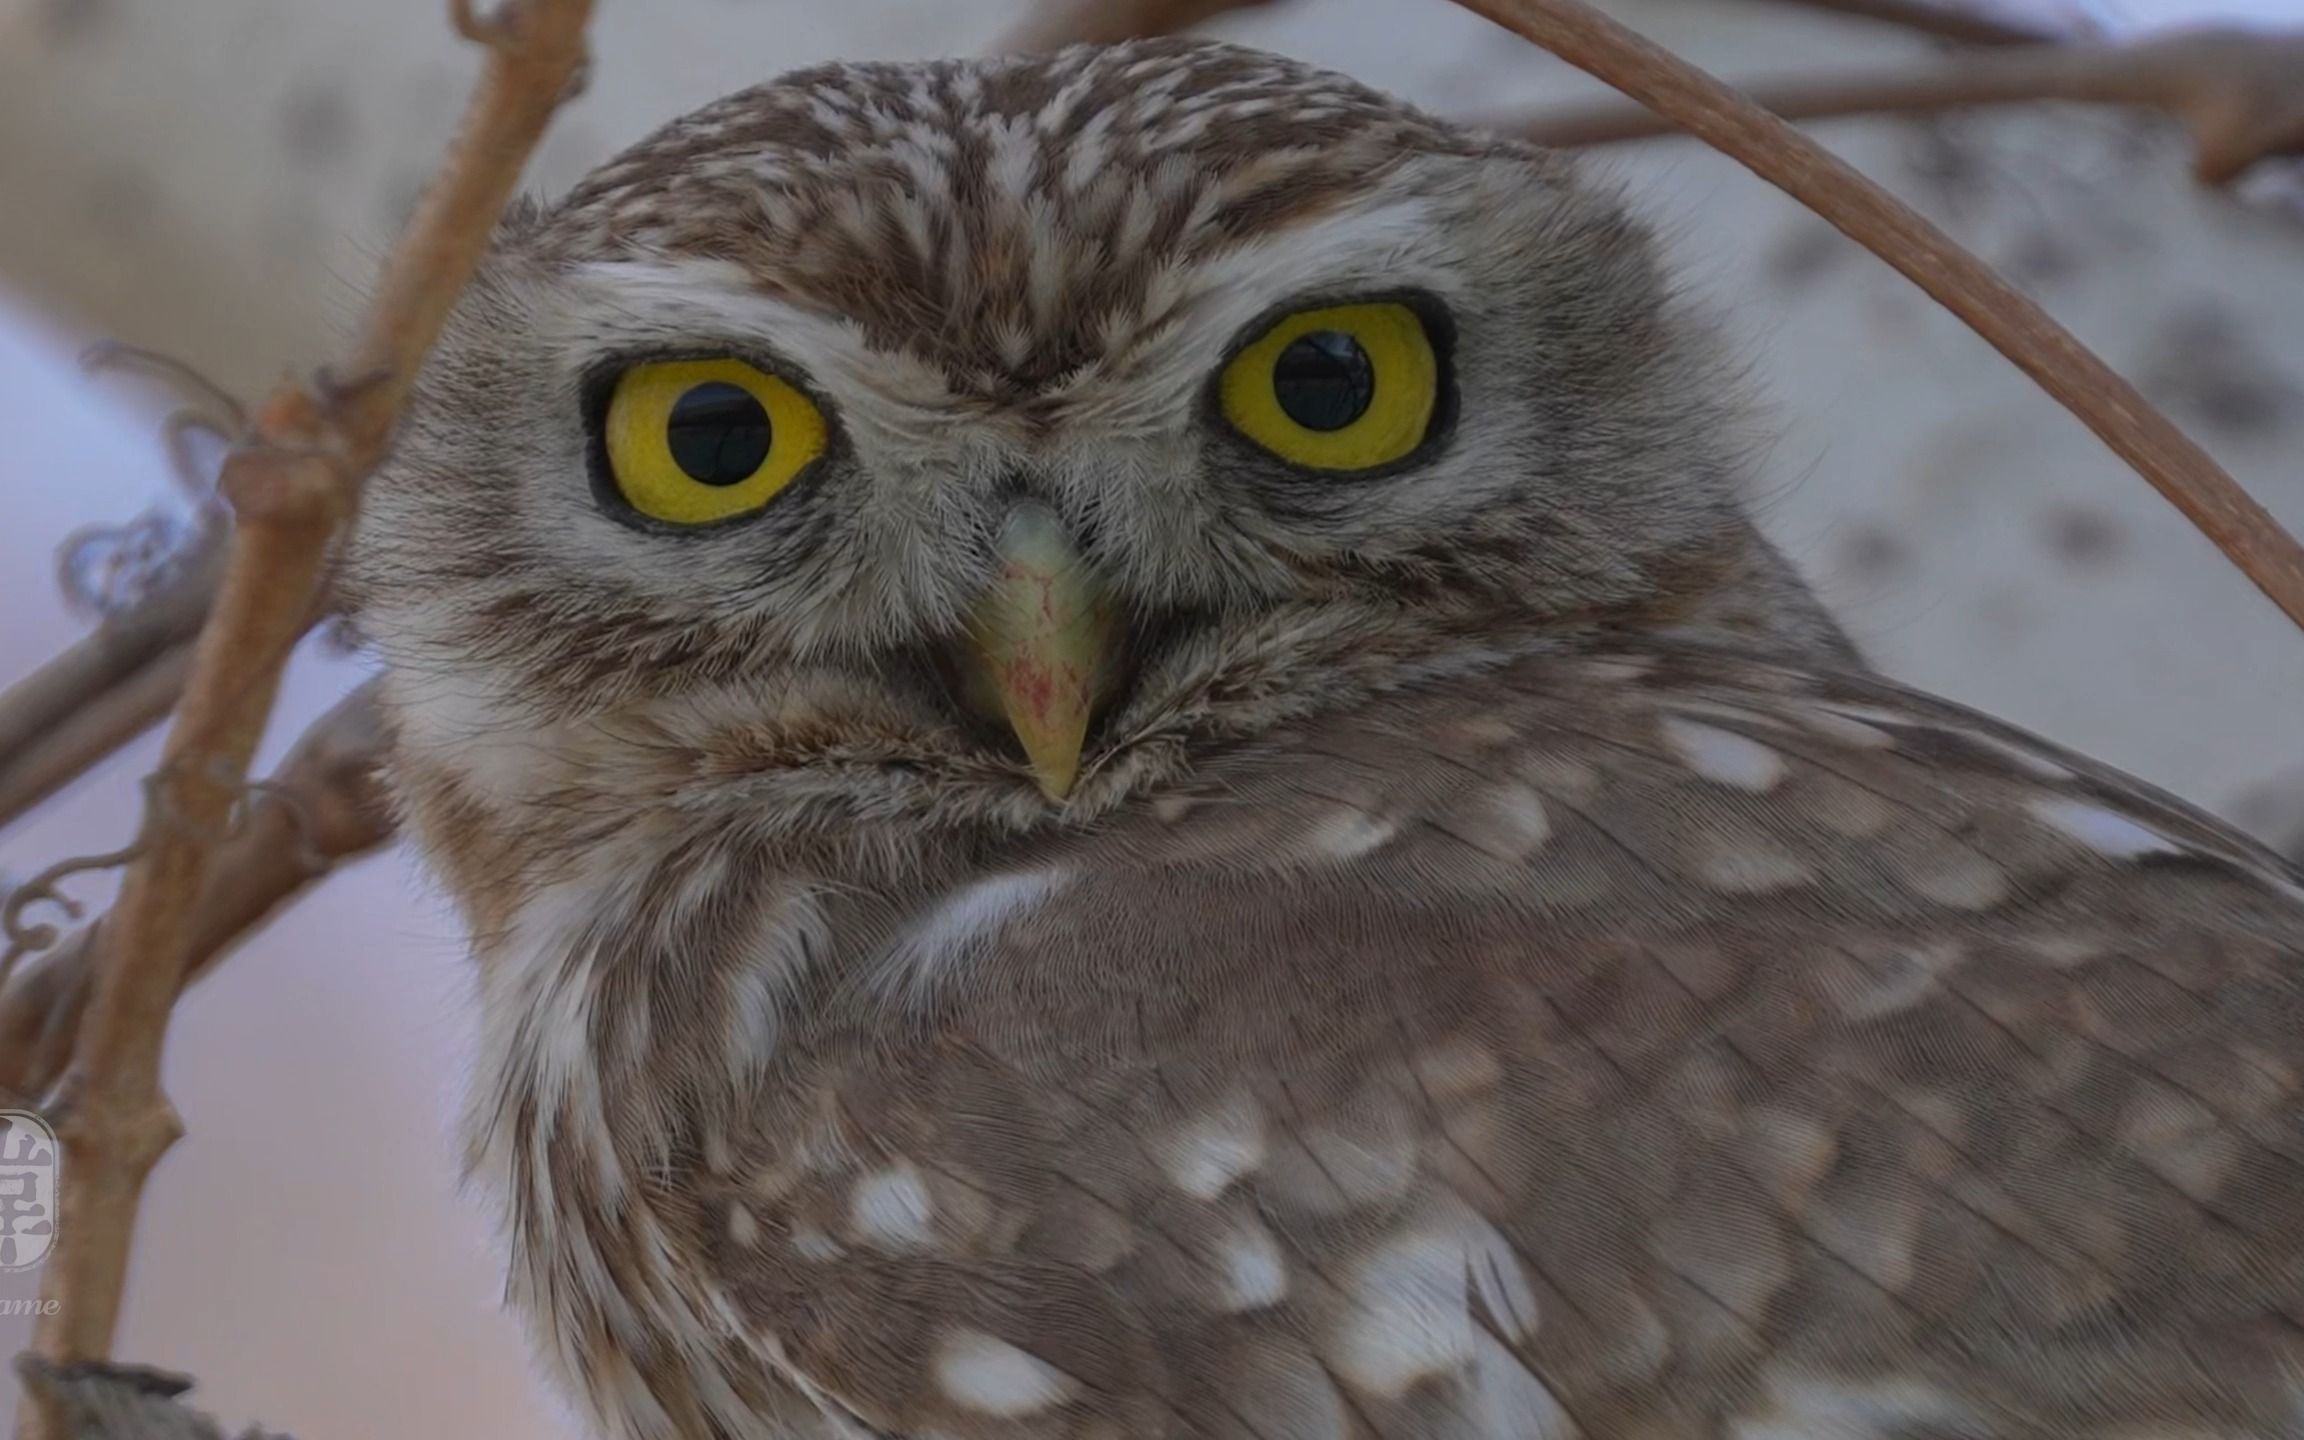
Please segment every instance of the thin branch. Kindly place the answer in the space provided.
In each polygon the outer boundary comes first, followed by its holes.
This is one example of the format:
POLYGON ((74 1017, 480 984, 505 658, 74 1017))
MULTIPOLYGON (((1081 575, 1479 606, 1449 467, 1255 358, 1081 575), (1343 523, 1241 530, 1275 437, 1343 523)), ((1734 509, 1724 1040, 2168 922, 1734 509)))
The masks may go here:
MULTIPOLYGON (((52 1113, 73 1182, 62 1190, 55 1250, 42 1274, 41 1298, 58 1304, 39 1320, 34 1343, 42 1357, 63 1365, 103 1358, 114 1334, 138 1201, 151 1166, 182 1130, 158 1083, 166 1023, 183 979, 214 850, 243 791, 242 778, 269 713, 283 666, 322 594, 331 542, 353 515, 360 485, 384 454, 412 377, 489 240, 529 154, 582 63, 591 0, 511 0, 483 26, 489 53, 477 90, 441 174, 390 254, 344 381, 275 391, 256 419, 254 439, 229 456, 219 488, 237 515, 222 581, 194 658, 140 838, 146 848, 130 868, 107 926, 87 1006, 52 1113)), ((19 1424, 30 1440, 64 1440, 63 1418, 28 1397, 19 1424)))
POLYGON ((2091 429, 2222 550, 2291 620, 2304 628, 2304 549, 2199 447, 2046 312, 1917 213, 1814 142, 1717 80, 1577 0, 1459 0, 1465 7, 1505 26, 1655 110, 1778 187, 1906 275, 2017 365, 2091 429))
MULTIPOLYGON (((165 572, 119 609, 99 604, 104 616, 96 631, 0 695, 0 826, 4 826, 150 727, 175 706, 189 671, 190 643, 208 614, 222 572, 228 522, 217 501, 210 467, 199 457, 195 437, 205 435, 229 447, 247 434, 246 412, 236 399, 181 361, 120 342, 102 341, 89 346, 80 357, 87 372, 138 372, 160 379, 195 402, 171 412, 163 422, 163 442, 173 476, 196 510, 192 538, 166 559, 165 572)), ((70 595, 82 531, 59 546, 59 583, 70 595)), ((137 522, 109 528, 116 535, 132 534, 137 522)))
MULTIPOLYGON (((2121 46, 2053 46, 2010 49, 1892 70, 1755 83, 1746 89, 1754 103, 1788 121, 2044 101, 2104 104, 2156 110, 2184 126, 2195 146, 2195 175, 2205 183, 2225 184, 2265 158, 2304 152, 2304 33, 2272 34, 2234 30, 2211 30, 2145 39, 2121 46)), ((1643 106, 1607 102, 1488 122, 1536 143, 1561 147, 1585 146, 1681 133, 1677 123, 1643 106)))
MULTIPOLYGON (((213 429, 231 439, 245 433, 249 419, 239 399, 194 367, 174 357, 117 340, 105 339, 91 343, 80 353, 82 368, 90 373, 109 372, 141 373, 156 379, 204 404, 213 429)), ((196 408, 187 413, 200 414, 196 408)))
MULTIPOLYGON (((91 1363, 56 1366, 31 1353, 17 1357, 16 1367, 26 1393, 37 1397, 60 1417, 71 1440, 224 1440, 224 1433, 212 1418, 190 1407, 184 1398, 193 1387, 189 1378, 146 1367, 91 1363)), ((238 1440, 290 1440, 252 1428, 243 1432, 238 1440)))
MULTIPOLYGON (((162 437, 173 477, 196 510, 193 535, 133 602, 106 614, 92 634, 0 694, 0 826, 4 826, 155 723, 175 705, 189 670, 190 644, 208 615, 222 573, 228 522, 217 503, 211 468, 198 454, 195 436, 206 435, 228 446, 246 436, 247 415, 238 401, 189 365, 134 346, 106 340, 87 347, 80 358, 87 372, 132 372, 158 378, 193 402, 165 417, 162 437)), ((69 538, 59 550, 59 572, 70 572, 76 543, 69 538)), ((69 591, 70 573, 59 573, 69 591)))
POLYGON ((225 552, 219 529, 215 542, 204 545, 174 582, 128 613, 108 621, 0 695, 0 826, 10 822, 99 759, 144 731, 172 706, 189 667, 190 642, 206 618, 225 552))
POLYGON ((2070 28, 2020 20, 1975 7, 1958 7, 1929 0, 1788 0, 1805 7, 1866 20, 1889 24, 1969 45, 2018 46, 2053 42, 2075 38, 2070 28))
POLYGON ((993 48, 993 53, 1047 51, 1078 43, 1109 43, 1183 30, 1234 10, 1257 8, 1275 0, 1047 0, 993 48))
MULTIPOLYGON (((180 989, 206 976, 244 939, 346 862, 381 849, 393 838, 392 817, 377 774, 385 744, 374 681, 356 689, 310 726, 270 778, 253 788, 244 819, 216 851, 191 923, 180 989)), ((0 1100, 31 1104, 46 1094, 62 1075, 81 1022, 106 925, 102 919, 76 930, 26 964, 0 994, 0 1100)))
POLYGON ((0 906, 0 932, 4 932, 6 951, 0 954, 0 973, 11 971, 20 955, 42 950, 53 944, 59 932, 54 922, 27 919, 34 905, 61 911, 68 919, 79 920, 84 908, 59 886, 74 875, 124 868, 141 853, 142 841, 98 855, 77 855, 54 863, 15 887, 0 906))

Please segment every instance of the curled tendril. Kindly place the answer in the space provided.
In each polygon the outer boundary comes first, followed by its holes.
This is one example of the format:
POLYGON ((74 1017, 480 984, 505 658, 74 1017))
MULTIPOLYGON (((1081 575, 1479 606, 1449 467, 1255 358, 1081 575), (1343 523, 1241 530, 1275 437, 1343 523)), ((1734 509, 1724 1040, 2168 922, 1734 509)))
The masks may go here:
MULTIPOLYGON (((86 906, 58 889, 60 882, 74 875, 126 866, 145 852, 148 836, 140 834, 137 840, 118 850, 100 855, 71 857, 53 864, 22 883, 5 889, 6 900, 0 902, 0 932, 8 942, 0 957, 0 983, 5 983, 22 957, 48 949, 62 937, 62 927, 54 923, 27 923, 25 912, 38 903, 56 906, 68 921, 78 924, 85 916, 86 906)), ((260 798, 278 804, 289 819, 299 864, 314 875, 328 871, 334 863, 317 841, 317 829, 305 800, 287 785, 267 780, 237 779, 219 770, 214 777, 233 786, 237 794, 226 816, 225 838, 243 833, 260 798)), ((157 824, 177 824, 161 782, 167 772, 166 766, 143 778, 148 817, 157 824)))
POLYGON ((85 914, 85 906, 56 888, 61 881, 77 874, 123 867, 139 856, 145 847, 142 838, 117 851, 91 856, 77 856, 56 862, 13 889, 0 906, 0 930, 4 930, 8 948, 0 956, 0 982, 4 982, 24 955, 40 952, 55 944, 62 934, 61 926, 51 923, 26 924, 25 911, 35 904, 46 903, 58 907, 69 921, 78 922, 85 914))
POLYGON ((237 400, 186 364, 156 353, 116 342, 99 342, 81 353, 82 367, 90 373, 125 372, 155 376, 193 401, 168 415, 163 422, 163 443, 175 483, 192 508, 191 516, 157 506, 125 523, 87 526, 70 534, 58 549, 58 585, 69 607, 82 616, 104 621, 128 612, 182 577, 220 537, 227 518, 215 492, 222 454, 247 434, 248 416, 237 400))
POLYGON ((245 408, 237 398, 182 360, 117 341, 106 340, 93 343, 81 352, 80 361, 87 373, 139 373, 157 378, 182 392, 223 420, 216 432, 233 437, 246 433, 249 422, 245 408))
POLYGON ((223 454, 245 437, 245 431, 230 431, 210 416, 189 408, 171 412, 163 422, 163 440, 175 479, 187 498, 197 507, 214 507, 223 454), (203 454, 196 442, 203 436, 214 443, 215 454, 203 454))
POLYGON ((57 584, 69 608, 83 617, 104 620, 125 614, 181 577, 195 563, 204 527, 161 509, 152 509, 120 525, 90 525, 69 533, 57 548, 57 584))

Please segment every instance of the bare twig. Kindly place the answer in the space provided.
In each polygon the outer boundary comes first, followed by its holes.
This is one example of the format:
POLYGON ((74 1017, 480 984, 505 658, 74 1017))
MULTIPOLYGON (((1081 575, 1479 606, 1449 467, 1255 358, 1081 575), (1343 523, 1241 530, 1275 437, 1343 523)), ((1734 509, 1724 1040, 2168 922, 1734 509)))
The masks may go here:
POLYGON ((2047 23, 2020 20, 1972 8, 1960 8, 1930 0, 1791 0, 1805 7, 1903 27, 1955 42, 1974 45, 2028 45, 2074 38, 2069 30, 2047 23))
POLYGON ((1928 221, 1811 140, 1720 82, 1577 0, 1458 0, 1636 99, 1780 188, 1906 275, 2017 365, 2099 436, 2221 549, 2291 620, 2304 627, 2304 550, 2199 447, 2046 313, 1928 221))
MULTIPOLYGON (((457 5, 459 26, 481 29, 489 49, 486 68, 443 170, 389 256, 344 383, 281 387, 255 420, 255 438, 228 458, 220 488, 237 515, 216 602, 202 631, 141 837, 145 850, 130 867, 107 928, 86 1009, 52 1113, 73 1183, 62 1190, 56 1249, 43 1272, 41 1296, 57 1307, 40 1318, 34 1341, 43 1358, 65 1365, 104 1357, 114 1333, 137 1205, 149 1169, 182 1130, 158 1084, 166 1022, 181 985, 216 841, 241 793, 240 779, 263 729, 286 659, 321 596, 331 541, 353 514, 360 484, 382 457, 414 373, 486 245, 530 151, 583 61, 590 0, 511 0, 485 23, 457 5)), ((20 1428, 34 1440, 63 1440, 62 1418, 28 1397, 20 1428)))
POLYGON ((141 841, 104 854, 75 856, 56 862, 14 888, 0 906, 0 932, 4 932, 6 950, 0 953, 0 976, 11 970, 21 955, 47 949, 61 932, 53 922, 32 922, 25 917, 34 905, 48 906, 62 912, 68 919, 79 920, 84 908, 58 886, 74 875, 119 868, 129 864, 141 851, 141 841))
POLYGON ((190 642, 205 619, 224 557, 220 534, 218 542, 204 547, 176 579, 132 612, 109 621, 0 695, 0 825, 8 822, 157 721, 174 702, 189 667, 190 642))
POLYGON ((169 562, 158 583, 119 613, 107 614, 96 631, 0 695, 0 827, 5 825, 157 722, 176 703, 189 670, 191 640, 207 617, 222 572, 227 526, 194 448, 194 435, 206 434, 232 444, 245 434, 248 419, 238 401, 182 362, 118 342, 101 342, 82 352, 88 371, 131 371, 157 377, 196 402, 169 415, 162 428, 172 473, 198 511, 194 536, 169 562))
MULTIPOLYGON (((180 985, 189 986, 214 968, 241 940, 343 863, 383 847, 392 838, 392 820, 376 775, 384 744, 373 682, 354 691, 313 724, 271 777, 251 796, 246 819, 217 850, 193 915, 180 985)), ((31 1103, 45 1094, 60 1077, 79 1027, 106 922, 101 920, 75 931, 30 962, 0 994, 0 1096, 31 1103)))
MULTIPOLYGON (((16 1368, 28 1394, 37 1395, 61 1417, 71 1440, 224 1440, 224 1433, 213 1419, 190 1407, 183 1399, 193 1387, 189 1378, 146 1367, 93 1363, 57 1366, 30 1354, 17 1357, 16 1368)), ((289 1440, 249 1428, 239 1440, 289 1440)))
MULTIPOLYGON (((2147 39, 2120 46, 2049 46, 2012 49, 1894 70, 1757 83, 1746 88, 1752 101, 1785 120, 1916 112, 2049 100, 2124 106, 2156 110, 2184 125, 2195 146, 2195 175, 2205 183, 2225 184, 2259 161, 2276 155, 2304 153, 2304 35, 2216 29, 2147 39)), ((1543 145, 1584 146, 1678 133, 1680 126, 1651 109, 1617 102, 1493 120, 1491 124, 1543 145)))
MULTIPOLYGON (((140 373, 154 377, 205 406, 215 429, 231 438, 246 432, 249 417, 239 399, 190 365, 171 356, 120 341, 107 339, 94 342, 81 351, 81 364, 89 373, 110 372, 140 373)), ((188 413, 199 414, 197 407, 188 413)))
POLYGON ((1107 43, 1183 30, 1230 11, 1260 7, 1274 0, 1048 0, 993 48, 994 53, 1045 51, 1077 43, 1107 43))

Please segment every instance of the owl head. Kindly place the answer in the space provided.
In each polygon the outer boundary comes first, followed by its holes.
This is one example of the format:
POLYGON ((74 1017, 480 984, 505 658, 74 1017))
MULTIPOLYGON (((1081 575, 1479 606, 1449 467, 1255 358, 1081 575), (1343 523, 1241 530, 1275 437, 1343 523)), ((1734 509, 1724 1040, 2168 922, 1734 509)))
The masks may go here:
POLYGON ((1445 123, 1331 73, 1226 44, 1165 40, 1041 56, 809 69, 701 108, 610 161, 556 206, 515 212, 423 376, 393 459, 371 487, 346 574, 360 626, 387 658, 404 747, 490 759, 483 785, 501 793, 676 775, 682 796, 772 797, 814 818, 910 814, 1020 827, 1100 813, 1220 747, 1328 707, 1607 631, 1683 629, 1811 650, 1840 642, 1739 511, 1740 413, 1708 332, 1676 305, 1648 234, 1561 156, 1445 123))

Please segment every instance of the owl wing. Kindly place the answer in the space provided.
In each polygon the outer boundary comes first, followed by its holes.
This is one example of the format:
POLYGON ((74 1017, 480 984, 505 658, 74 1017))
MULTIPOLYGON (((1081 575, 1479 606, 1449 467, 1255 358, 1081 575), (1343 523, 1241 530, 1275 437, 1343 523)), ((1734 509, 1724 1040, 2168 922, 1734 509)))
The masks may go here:
POLYGON ((1869 677, 1815 674, 1701 652, 1559 657, 1370 708, 1211 764, 1197 789, 1101 831, 1045 846, 921 914, 791 1057, 761 1106, 764 1146, 725 1180, 702 1182, 699 1235, 735 1319, 784 1373, 864 1430, 907 1436, 1429 1437, 2304 1436, 2303 889, 2283 862, 2164 795, 1970 712, 1869 677))

